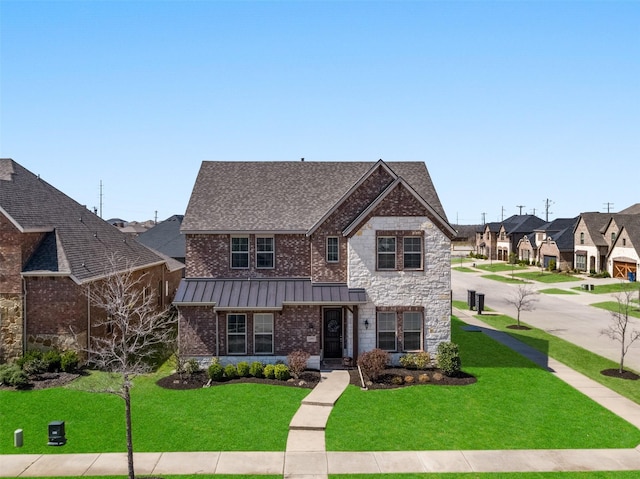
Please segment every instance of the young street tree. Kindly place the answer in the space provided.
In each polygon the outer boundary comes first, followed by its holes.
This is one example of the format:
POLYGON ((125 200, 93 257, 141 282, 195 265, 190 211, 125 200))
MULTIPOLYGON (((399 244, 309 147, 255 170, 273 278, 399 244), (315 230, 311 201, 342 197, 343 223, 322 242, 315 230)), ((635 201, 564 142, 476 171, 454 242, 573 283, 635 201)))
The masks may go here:
POLYGON ((506 298, 507 303, 515 307, 517 312, 517 328, 521 328, 520 321, 520 316, 522 311, 533 311, 535 304, 538 300, 537 296, 538 292, 531 288, 531 286, 527 284, 519 284, 511 296, 506 298))
POLYGON ((125 404, 125 412, 128 470, 129 479, 135 479, 134 470, 131 407, 131 394, 132 380, 136 376, 150 371, 154 360, 159 350, 163 349, 174 339, 176 319, 168 310, 159 308, 155 288, 149 287, 149 278, 130 267, 116 269, 116 261, 111 259, 111 271, 99 285, 94 284, 88 290, 88 295, 92 305, 104 311, 104 318, 94 322, 93 326, 102 331, 102 335, 93 335, 86 351, 90 364, 99 370, 112 373, 109 384, 92 390, 92 392, 112 393, 123 399, 125 404))
POLYGON ((624 371, 624 359, 630 347, 636 340, 640 339, 640 330, 632 329, 630 322, 630 313, 635 307, 632 298, 634 294, 634 290, 628 289, 616 295, 616 309, 611 312, 611 321, 608 327, 601 330, 601 334, 608 336, 611 339, 620 343, 620 358, 618 371, 621 375, 624 371))

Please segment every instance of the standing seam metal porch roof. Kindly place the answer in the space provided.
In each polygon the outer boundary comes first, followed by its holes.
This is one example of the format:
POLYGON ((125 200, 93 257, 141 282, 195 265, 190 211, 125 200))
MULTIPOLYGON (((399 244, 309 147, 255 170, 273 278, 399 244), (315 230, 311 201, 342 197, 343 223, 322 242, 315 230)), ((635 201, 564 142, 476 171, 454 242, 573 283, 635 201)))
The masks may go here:
POLYGON ((206 306, 214 306, 218 309, 238 310, 245 309, 255 310, 264 309, 282 309, 284 304, 297 305, 342 305, 363 304, 367 302, 366 294, 364 289, 348 288, 347 284, 337 283, 313 283, 308 279, 183 279, 180 284, 173 303, 177 305, 206 306))

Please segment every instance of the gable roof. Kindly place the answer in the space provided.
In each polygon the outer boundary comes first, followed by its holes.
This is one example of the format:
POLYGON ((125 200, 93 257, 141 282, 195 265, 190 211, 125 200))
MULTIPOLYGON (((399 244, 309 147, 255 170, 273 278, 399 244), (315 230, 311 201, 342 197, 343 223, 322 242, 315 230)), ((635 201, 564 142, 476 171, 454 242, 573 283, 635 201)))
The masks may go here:
POLYGON ((584 224, 594 245, 599 246, 607 246, 607 243, 604 238, 602 231, 606 226, 610 220, 612 215, 607 213, 593 212, 584 212, 580 214, 580 219, 576 224, 576 228, 580 221, 584 224))
POLYGON ((167 256, 174 258, 185 258, 186 252, 186 239, 184 235, 180 233, 180 229, 184 216, 182 215, 174 215, 142 233, 136 237, 137 241, 167 256))
POLYGON ((535 230, 545 223, 545 221, 534 215, 524 214, 526 215, 513 215, 502 222, 502 225, 508 235, 520 233, 528 234, 535 230))
POLYGON ((397 177, 402 177, 425 202, 446 222, 446 216, 425 165, 421 162, 315 162, 307 161, 285 162, 230 162, 204 161, 199 171, 182 225, 182 231, 186 233, 215 232, 276 232, 307 233, 338 203, 345 200, 349 192, 377 165, 386 168, 397 177))
POLYGON ((627 214, 640 215, 640 203, 636 203, 636 204, 630 206, 618 212, 620 214, 627 214))
POLYGON ((574 230, 577 223, 578 223, 579 217, 572 218, 559 218, 538 228, 539 231, 544 231, 551 240, 554 241, 559 251, 572 251, 574 248, 574 230))
POLYGON ((109 258, 113 255, 129 267, 140 268, 164 263, 165 260, 144 246, 131 239, 87 209, 11 159, 0 159, 0 213, 4 214, 18 230, 24 233, 31 232, 45 233, 44 238, 27 262, 23 274, 69 275, 78 283, 90 281, 101 277, 110 270, 109 258))

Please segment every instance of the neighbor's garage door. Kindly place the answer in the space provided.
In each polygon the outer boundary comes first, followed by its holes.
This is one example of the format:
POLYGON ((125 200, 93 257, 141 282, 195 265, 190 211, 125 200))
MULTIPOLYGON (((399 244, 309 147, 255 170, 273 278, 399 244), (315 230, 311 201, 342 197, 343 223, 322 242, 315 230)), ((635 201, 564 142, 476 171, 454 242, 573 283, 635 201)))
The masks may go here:
POLYGON ((551 261, 554 261, 556 265, 556 269, 558 267, 557 258, 556 256, 552 256, 544 255, 543 260, 543 264, 544 268, 548 268, 551 261))
POLYGON ((636 263, 625 262, 619 261, 614 261, 613 266, 613 278, 622 278, 627 279, 629 272, 636 272, 636 263))

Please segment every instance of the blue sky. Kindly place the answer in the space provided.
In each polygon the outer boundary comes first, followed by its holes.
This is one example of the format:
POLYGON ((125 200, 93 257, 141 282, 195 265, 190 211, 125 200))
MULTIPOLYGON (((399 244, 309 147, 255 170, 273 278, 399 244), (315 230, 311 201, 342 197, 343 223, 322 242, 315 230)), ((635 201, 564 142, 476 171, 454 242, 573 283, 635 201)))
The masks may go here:
POLYGON ((10 157, 87 207, 98 207, 103 182, 102 216, 138 221, 184 213, 200 163, 204 160, 371 161, 417 160, 426 162, 450 221, 466 224, 495 221, 520 211, 545 217, 545 200, 551 200, 549 219, 574 216, 584 211, 615 211, 639 202, 640 135, 640 1, 627 2, 507 2, 359 1, 355 2, 85 1, 0 1, 0 157, 10 157))

